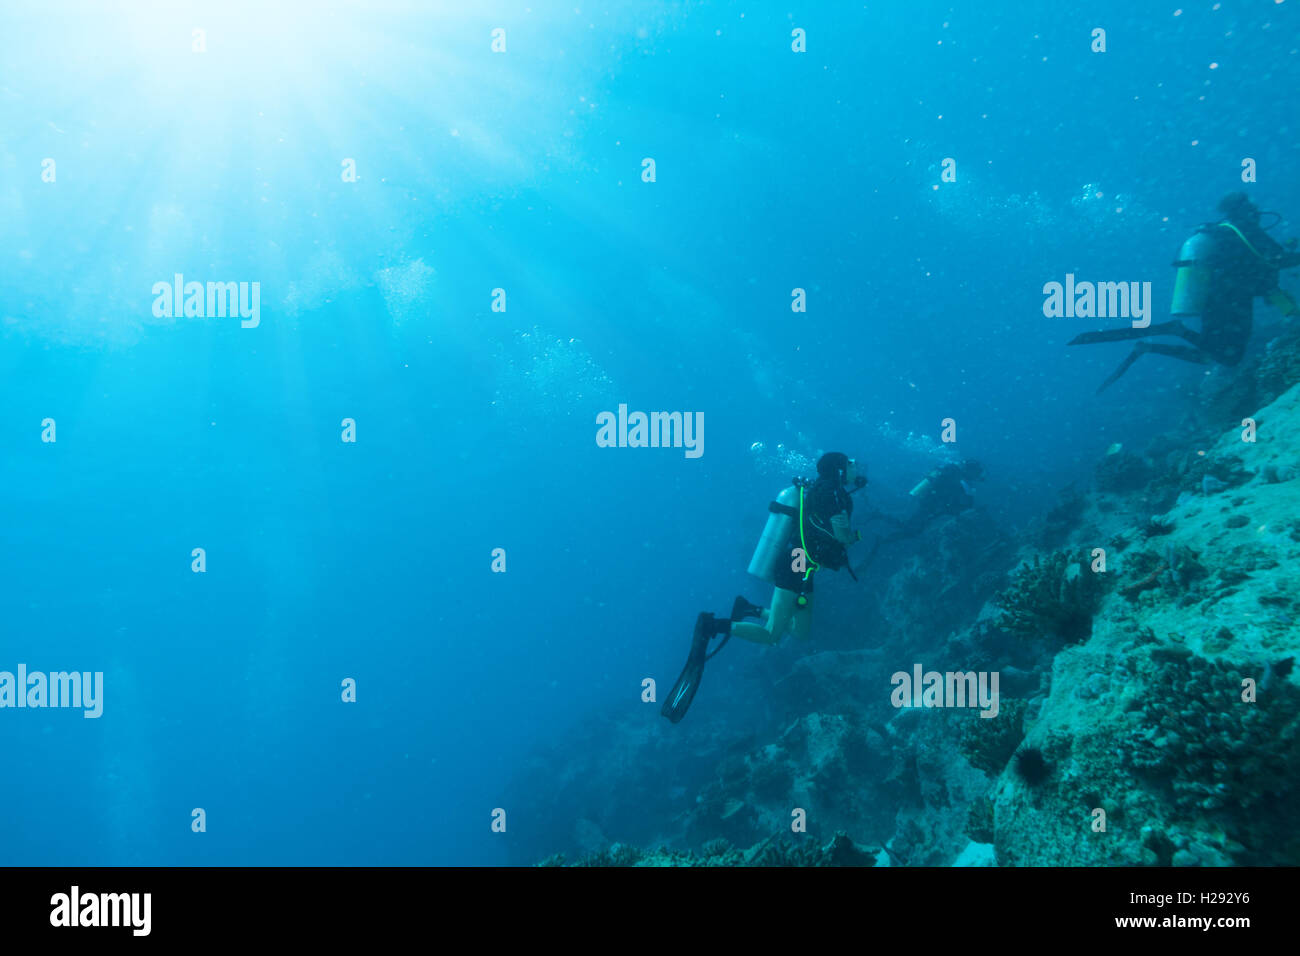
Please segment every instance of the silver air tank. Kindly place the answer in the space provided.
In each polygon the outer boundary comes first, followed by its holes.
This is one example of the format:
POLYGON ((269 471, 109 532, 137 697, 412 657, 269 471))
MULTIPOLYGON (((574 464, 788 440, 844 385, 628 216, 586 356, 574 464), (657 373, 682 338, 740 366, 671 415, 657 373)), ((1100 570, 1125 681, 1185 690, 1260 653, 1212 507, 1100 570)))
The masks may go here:
MULTIPOLYGON (((778 561, 782 559, 792 560, 786 551, 797 520, 793 515, 777 511, 771 511, 748 568, 748 573, 770 583, 774 583, 778 561)), ((793 485, 784 490, 777 496, 776 503, 794 509, 798 509, 800 496, 799 488, 793 485)))
POLYGON ((1212 234, 1207 229, 1194 234, 1186 240, 1180 250, 1170 310, 1170 315, 1198 315, 1204 312, 1212 279, 1209 261, 1214 245, 1212 234))

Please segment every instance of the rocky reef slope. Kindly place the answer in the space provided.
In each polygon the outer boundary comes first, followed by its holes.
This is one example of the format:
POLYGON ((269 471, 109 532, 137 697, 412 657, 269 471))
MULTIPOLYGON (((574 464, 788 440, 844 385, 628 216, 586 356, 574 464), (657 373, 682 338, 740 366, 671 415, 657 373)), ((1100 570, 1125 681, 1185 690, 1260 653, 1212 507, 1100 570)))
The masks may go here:
POLYGON ((1204 403, 1213 424, 1190 422, 1137 453, 1116 448, 1098 462, 1090 488, 1064 496, 1059 507, 1013 539, 1001 537, 978 510, 940 520, 906 550, 877 564, 848 621, 837 619, 833 650, 781 647, 731 665, 709 687, 728 682, 754 704, 753 712, 704 716, 671 728, 654 714, 602 727, 546 756, 519 777, 538 822, 538 839, 517 842, 518 862, 536 862, 559 849, 590 865, 837 865, 1287 865, 1300 864, 1300 835, 1288 812, 1300 803, 1300 691, 1290 667, 1300 648, 1300 386, 1280 391, 1300 374, 1300 340, 1292 335, 1204 403), (969 707, 894 706, 891 676, 919 664, 926 670, 998 673, 998 716, 985 718, 969 707), (801 814, 807 831, 792 833, 791 817, 801 814), (677 848, 644 852, 627 844, 677 848))
POLYGON ((1286 821, 1300 794, 1300 693, 1289 675, 1290 663, 1300 649, 1300 445, 1300 388, 1293 388, 1254 415, 1255 441, 1243 441, 1244 427, 1231 428, 1209 448, 1187 450, 1159 480, 1175 475, 1177 495, 1170 510, 1146 517, 1124 513, 1118 492, 1092 495, 1075 540, 1104 549, 1116 584, 1098 604, 1087 641, 1063 649, 1053 660, 1050 694, 1027 727, 1026 743, 1044 755, 1044 777, 1032 785, 1010 771, 1000 775, 992 791, 993 832, 999 860, 1007 864, 1171 864, 1182 865, 1300 863, 1300 834, 1286 821))

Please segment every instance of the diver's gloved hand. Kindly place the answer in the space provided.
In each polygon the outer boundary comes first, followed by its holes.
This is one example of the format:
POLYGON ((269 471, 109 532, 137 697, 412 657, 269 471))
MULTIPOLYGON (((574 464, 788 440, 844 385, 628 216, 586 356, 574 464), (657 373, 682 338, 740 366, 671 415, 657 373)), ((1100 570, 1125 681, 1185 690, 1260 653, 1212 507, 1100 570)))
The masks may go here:
POLYGON ((854 542, 853 532, 850 527, 850 519, 847 513, 842 512, 833 516, 831 520, 832 534, 839 542, 846 545, 854 542))

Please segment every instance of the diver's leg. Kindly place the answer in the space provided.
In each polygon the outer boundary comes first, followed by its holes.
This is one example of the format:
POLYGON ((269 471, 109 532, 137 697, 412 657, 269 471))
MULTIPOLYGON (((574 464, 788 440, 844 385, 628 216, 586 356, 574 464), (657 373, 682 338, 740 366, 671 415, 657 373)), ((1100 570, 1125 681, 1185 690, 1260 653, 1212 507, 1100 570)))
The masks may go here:
MULTIPOLYGON (((1204 348, 1204 344, 1201 333, 1189 328, 1180 321, 1169 322, 1164 324, 1168 326, 1177 326, 1168 333, 1182 338, 1198 348, 1204 348)), ((1153 345, 1151 351, 1159 351, 1159 346, 1153 345)))
POLYGON ((1236 366, 1243 359, 1252 334, 1253 324, 1252 302, 1249 297, 1225 296, 1222 300, 1211 304, 1203 315, 1201 340, 1192 343, 1207 353, 1211 360, 1227 366, 1236 366))
POLYGON ((777 643, 767 628, 758 624, 747 622, 733 622, 731 629, 732 636, 755 643, 771 645, 777 643))
POLYGON ((1097 390, 1098 395, 1121 377, 1142 354, 1151 353, 1163 355, 1198 364, 1209 364, 1214 360, 1208 353, 1196 347, 1155 343, 1139 342, 1131 353, 1097 390))
POLYGON ((797 604, 797 594, 793 591, 778 587, 774 589, 771 610, 764 612, 764 625, 759 625, 746 622, 732 624, 731 631, 733 636, 761 644, 776 644, 790 630, 797 604))
POLYGON ((777 643, 784 632, 784 628, 779 630, 774 628, 774 624, 779 623, 783 614, 788 615, 787 606, 793 607, 795 595, 784 588, 774 588, 771 611, 763 610, 762 615, 763 625, 746 622, 733 622, 731 626, 731 636, 757 643, 770 645, 777 643), (789 596, 788 603, 785 596, 789 596))
POLYGON ((803 606, 796 605, 793 612, 793 618, 791 629, 797 640, 804 643, 812 638, 812 615, 814 595, 810 593, 805 595, 805 602, 803 606))
POLYGON ((774 592, 768 627, 776 643, 786 634, 790 632, 798 607, 798 594, 794 591, 778 587, 774 592))
POLYGON ((1198 364, 1210 364, 1213 360, 1211 356, 1201 349, 1188 346, 1172 345, 1167 345, 1156 343, 1147 344, 1147 350, 1154 354, 1159 354, 1198 364))

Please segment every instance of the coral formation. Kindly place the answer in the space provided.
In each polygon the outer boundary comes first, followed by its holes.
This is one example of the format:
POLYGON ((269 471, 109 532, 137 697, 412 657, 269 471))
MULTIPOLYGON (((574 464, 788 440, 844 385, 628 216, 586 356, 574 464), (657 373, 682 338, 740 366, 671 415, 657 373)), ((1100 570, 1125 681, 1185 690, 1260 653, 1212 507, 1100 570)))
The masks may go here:
POLYGON ((1245 468, 1242 459, 1237 455, 1225 453, 1189 457, 1179 485, 1184 489, 1209 495, 1242 485, 1252 478, 1253 474, 1245 468))
POLYGON ((1197 584, 1209 575, 1196 551, 1185 545, 1168 542, 1160 552, 1149 550, 1136 551, 1126 556, 1124 568, 1126 583, 1119 587, 1119 593, 1130 601, 1137 601, 1144 592, 1152 591, 1158 592, 1160 600, 1174 601, 1183 606, 1193 603, 1202 596, 1197 584))
POLYGON ((1300 331, 1290 330, 1268 342, 1254 379, 1256 387, 1250 408, 1271 402, 1300 380, 1300 331))
POLYGON ((995 830, 993 802, 987 797, 980 797, 971 803, 967 819, 967 833, 975 843, 993 843, 995 830))
MULTIPOLYGON (((1243 669, 1227 660, 1212 660, 1194 654, 1183 645, 1158 648, 1150 655, 1156 670, 1149 687, 1150 693, 1130 712, 1134 726, 1121 737, 1119 744, 1123 764, 1168 790, 1172 804, 1185 814, 1231 807, 1254 814, 1270 804, 1278 809, 1300 798, 1300 692, 1284 681, 1277 682, 1277 691, 1252 702, 1241 701, 1243 669)), ((1264 676, 1263 667, 1253 672, 1264 676)))
POLYGON ((1157 515, 1152 515, 1140 531, 1143 540, 1148 540, 1153 537, 1168 535, 1174 530, 1174 523, 1165 516, 1157 515))
POLYGON ((1146 550, 1135 552, 1128 557, 1124 566, 1131 581, 1119 588, 1119 593, 1130 600, 1134 600, 1145 591, 1159 587, 1162 575, 1168 570, 1168 566, 1155 552, 1146 550))
POLYGON ((1069 487, 1061 496, 1057 504, 1045 514, 1036 539, 1041 546, 1049 547, 1061 541, 1077 526, 1086 506, 1086 496, 1069 487))
POLYGON ((769 838, 747 849, 737 849, 725 840, 714 840, 704 845, 699 852, 675 850, 664 847, 650 851, 617 844, 599 852, 584 856, 571 863, 566 862, 565 854, 555 854, 540 862, 538 866, 603 867, 648 867, 652 866, 683 867, 747 866, 764 867, 868 867, 876 865, 883 849, 859 845, 841 830, 826 845, 820 845, 810 837, 802 839, 792 836, 781 839, 769 838))
POLYGON ((1023 737, 1023 718, 1027 703, 1024 699, 1002 698, 998 715, 992 718, 982 718, 975 714, 970 715, 960 737, 959 749, 973 766, 990 774, 999 774, 1012 756, 1023 737))
POLYGON ((1144 487, 1153 475, 1153 467, 1141 456, 1127 451, 1121 450, 1101 457, 1094 469, 1094 487, 1099 491, 1105 493, 1124 493, 1136 491, 1144 487))
POLYGON ((1030 637, 1051 636, 1065 643, 1076 643, 1087 639, 1091 632, 1092 619, 1106 588, 1104 576, 1090 572, 1086 556, 1058 550, 1045 560, 1036 555, 1031 563, 1027 562, 1014 574, 1011 586, 993 600, 1002 612, 997 624, 1008 631, 1030 637))

